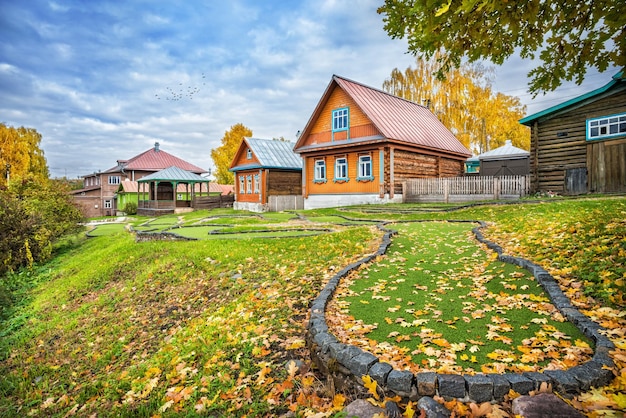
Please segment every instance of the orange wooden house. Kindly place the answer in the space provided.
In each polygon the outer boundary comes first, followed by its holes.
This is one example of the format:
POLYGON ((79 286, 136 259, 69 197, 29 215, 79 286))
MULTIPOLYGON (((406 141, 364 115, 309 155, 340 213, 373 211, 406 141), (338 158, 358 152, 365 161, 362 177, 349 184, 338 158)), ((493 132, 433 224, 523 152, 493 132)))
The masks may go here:
POLYGON ((293 144, 285 141, 261 139, 244 137, 236 153, 229 170, 235 173, 235 200, 233 208, 239 210, 247 210, 255 212, 274 211, 293 209, 302 209, 302 192, 301 185, 302 159, 292 151, 293 144))
POLYGON ((363 84, 334 75, 293 149, 303 158, 302 184, 305 209, 375 203, 402 202, 402 183, 405 179, 424 177, 450 177, 463 175, 465 160, 472 155, 428 108, 363 84))

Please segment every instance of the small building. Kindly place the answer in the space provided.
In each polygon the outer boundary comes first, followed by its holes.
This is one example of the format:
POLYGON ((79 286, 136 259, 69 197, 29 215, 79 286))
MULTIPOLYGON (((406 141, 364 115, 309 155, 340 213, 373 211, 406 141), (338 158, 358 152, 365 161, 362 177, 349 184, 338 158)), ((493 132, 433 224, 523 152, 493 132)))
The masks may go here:
POLYGON ((235 201, 232 208, 239 210, 246 210, 256 212, 302 209, 302 159, 292 151, 293 144, 285 141, 244 137, 235 155, 229 170, 235 174, 235 201))
POLYGON ((428 108, 377 89, 334 75, 328 85, 298 140, 293 150, 303 158, 302 184, 305 209, 375 203, 402 202, 402 184, 406 179, 432 177, 455 177, 463 174, 465 161, 471 154, 428 108))
POLYGON ((498 176, 529 175, 529 151, 513 146, 511 140, 506 140, 505 145, 470 158, 465 163, 466 169, 466 173, 478 173, 482 176, 498 176))
POLYGON ((209 195, 209 180, 194 173, 182 169, 178 167, 173 166, 168 168, 144 177, 138 181, 138 201, 137 214, 147 216, 156 216, 164 214, 179 213, 193 210, 196 197, 209 195))
POLYGON ((70 192, 74 200, 80 207, 85 216, 89 218, 103 216, 116 216, 119 211, 123 211, 123 205, 117 202, 117 193, 120 186, 125 180, 135 181, 166 168, 175 166, 198 175, 208 171, 179 158, 160 149, 160 145, 157 141, 153 147, 127 160, 117 160, 117 165, 107 170, 90 174, 83 176, 83 188, 70 192))
POLYGON ((536 192, 551 192, 569 195, 585 193, 599 193, 626 192, 626 82, 624 70, 617 74, 604 86, 585 94, 524 118, 519 122, 531 128, 530 167, 532 190, 536 192))

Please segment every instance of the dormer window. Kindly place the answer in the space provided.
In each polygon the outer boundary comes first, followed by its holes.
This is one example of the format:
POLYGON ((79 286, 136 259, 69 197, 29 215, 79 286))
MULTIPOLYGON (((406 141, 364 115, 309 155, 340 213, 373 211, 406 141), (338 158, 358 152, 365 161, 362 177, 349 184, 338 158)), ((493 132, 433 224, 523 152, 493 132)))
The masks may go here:
POLYGON ((248 160, 252 159, 252 153, 251 149, 247 149, 247 158, 248 160))

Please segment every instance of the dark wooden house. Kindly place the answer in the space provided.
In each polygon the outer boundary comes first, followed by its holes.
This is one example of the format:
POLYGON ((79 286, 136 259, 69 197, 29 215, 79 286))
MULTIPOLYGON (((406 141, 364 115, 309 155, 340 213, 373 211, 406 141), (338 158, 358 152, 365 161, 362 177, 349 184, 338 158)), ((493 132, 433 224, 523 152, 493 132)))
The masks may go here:
POLYGON ((234 209, 261 212, 273 210, 302 209, 301 185, 302 159, 292 151, 293 143, 283 141, 244 137, 231 164, 230 171, 235 173, 235 198, 234 209))
POLYGON ((304 159, 302 178, 305 209, 371 203, 402 202, 402 184, 406 179, 430 177, 452 177, 462 175, 465 161, 471 154, 428 108, 363 84, 334 75, 293 149, 304 159))
POLYGON ((605 86, 522 119, 519 122, 531 128, 530 164, 532 189, 539 192, 551 192, 566 194, 626 192, 626 82, 624 71, 620 71, 605 86))

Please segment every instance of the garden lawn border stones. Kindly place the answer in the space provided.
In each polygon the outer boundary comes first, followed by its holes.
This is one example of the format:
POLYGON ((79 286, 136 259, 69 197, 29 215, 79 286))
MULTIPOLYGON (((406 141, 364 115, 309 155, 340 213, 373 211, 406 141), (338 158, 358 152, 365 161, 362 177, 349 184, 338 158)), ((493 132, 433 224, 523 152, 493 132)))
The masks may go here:
POLYGON ((511 388, 522 395, 538 389, 542 383, 552 384, 553 389, 565 396, 571 396, 594 387, 608 385, 612 379, 614 364, 608 352, 616 347, 602 332, 603 328, 576 309, 560 288, 555 279, 542 267, 526 259, 505 254, 502 247, 486 239, 481 230, 488 225, 483 221, 446 221, 451 222, 469 222, 479 224, 471 230, 478 241, 497 253, 498 260, 516 265, 528 270, 542 287, 558 310, 587 336, 595 342, 595 352, 592 360, 568 370, 546 370, 542 372, 522 373, 459 375, 428 372, 414 374, 405 370, 394 370, 391 365, 379 361, 374 355, 355 346, 340 343, 330 331, 326 322, 325 313, 326 307, 342 278, 377 256, 385 254, 396 231, 386 228, 387 223, 432 222, 420 220, 392 222, 380 221, 376 226, 385 233, 377 251, 342 269, 333 276, 311 305, 311 314, 307 331, 307 340, 314 362, 337 383, 351 382, 357 392, 363 393, 363 376, 368 375, 373 378, 384 392, 390 396, 397 395, 410 400, 437 395, 450 399, 454 398, 472 402, 502 401, 511 388))

